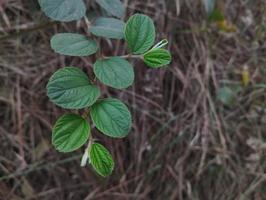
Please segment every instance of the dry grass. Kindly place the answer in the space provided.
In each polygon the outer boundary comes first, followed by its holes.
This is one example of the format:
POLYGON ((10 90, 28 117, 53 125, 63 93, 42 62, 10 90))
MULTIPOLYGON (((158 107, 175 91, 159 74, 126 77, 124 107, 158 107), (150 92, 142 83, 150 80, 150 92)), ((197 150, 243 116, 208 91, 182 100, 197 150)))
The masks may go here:
MULTIPOLYGON (((266 200, 266 100, 265 89, 258 86, 266 83, 266 0, 253 0, 219 1, 227 19, 237 27, 237 32, 227 33, 218 30, 216 26, 207 23, 203 7, 199 1, 186 0, 163 0, 151 1, 131 0, 125 1, 129 15, 136 12, 146 13, 155 20, 159 38, 169 38, 173 61, 169 67, 158 70, 152 70, 145 67, 141 62, 133 60, 136 76, 135 85, 124 91, 116 91, 101 85, 103 96, 114 96, 123 99, 131 108, 134 124, 130 134, 126 139, 114 140, 102 136, 93 129, 93 134, 110 149, 116 161, 115 173, 109 178, 102 179, 94 175, 91 169, 79 167, 81 151, 64 155, 55 151, 50 142, 52 126, 58 116, 65 112, 49 102, 46 96, 45 87, 49 77, 57 68, 68 65, 73 65, 85 69, 91 76, 91 64, 95 61, 95 57, 83 58, 72 58, 60 56, 52 52, 49 46, 49 39, 54 33, 62 31, 88 33, 85 22, 62 24, 49 22, 37 8, 35 1, 0 0, 0 56, 0 199, 7 200, 35 199, 52 200, 95 200, 108 200, 112 198, 119 200, 259 200, 266 200), (231 107, 224 106, 217 98, 218 90, 225 85, 240 85, 235 102, 231 107), (250 84, 245 87, 241 85, 241 75, 245 65, 250 75, 250 84)), ((121 55, 126 53, 124 43, 101 39, 102 55, 121 55)), ((89 7, 97 13, 99 8, 91 1, 87 1, 89 7)))

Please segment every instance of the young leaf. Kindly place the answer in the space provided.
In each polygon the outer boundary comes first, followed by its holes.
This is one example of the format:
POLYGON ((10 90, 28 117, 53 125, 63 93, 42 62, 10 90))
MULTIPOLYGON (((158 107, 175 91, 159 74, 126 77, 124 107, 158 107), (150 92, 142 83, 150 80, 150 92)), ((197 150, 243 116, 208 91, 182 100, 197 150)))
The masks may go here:
POLYGON ((49 17, 55 20, 60 21, 67 22, 80 19, 85 15, 86 11, 86 7, 83 1, 84 0, 38 0, 42 11, 49 17))
POLYGON ((53 129, 52 134, 52 142, 56 149, 61 152, 70 152, 75 150, 81 147, 88 139, 90 132, 90 127, 88 123, 85 119, 78 115, 74 114, 66 114, 59 118, 56 123, 53 129))
POLYGON ((125 24, 123 21, 113 18, 109 18, 99 17, 101 18, 97 18, 94 24, 90 29, 90 30, 93 34, 97 36, 109 38, 114 39, 120 39, 124 38, 124 30, 125 24))
POLYGON ((156 48, 154 49, 153 49, 144 54, 144 60, 145 64, 149 66, 149 67, 156 68, 167 65, 171 62, 171 56, 170 52, 164 49, 156 48))
POLYGON ((60 69, 53 74, 49 81, 47 85, 47 94, 51 101, 57 105, 63 108, 70 109, 79 109, 87 107, 91 105, 96 102, 96 101, 100 95, 100 89, 96 86, 92 85, 86 74, 79 69, 75 67, 65 67, 60 69))
POLYGON ((164 39, 162 40, 152 47, 152 49, 157 49, 162 48, 168 44, 168 40, 166 39, 164 39))
POLYGON ((114 168, 114 162, 112 156, 106 148, 102 145, 98 143, 93 143, 90 148, 89 151, 89 155, 90 163, 98 174, 104 177, 109 176, 112 172, 114 168))
POLYGON ((96 0, 96 2, 109 14, 107 15, 114 16, 120 18, 124 15, 125 11, 125 8, 123 4, 120 0, 96 0))
POLYGON ((92 120, 96 127, 98 129, 106 135, 112 137, 116 138, 120 138, 125 137, 129 133, 131 126, 132 121, 130 112, 129 111, 126 105, 123 104, 120 100, 112 98, 108 98, 108 99, 101 100, 97 102, 91 107, 91 111, 90 113, 92 120))
POLYGON ((126 60, 122 58, 118 57, 112 57, 107 59, 97 60, 93 68, 94 68, 94 72, 97 78, 103 83, 114 88, 121 89, 129 87, 133 83, 134 79, 134 71, 132 65, 126 60))
POLYGON ((51 44, 52 49, 56 52, 60 54, 71 56, 87 56, 96 53, 98 49, 97 44, 94 40, 87 39, 86 36, 80 34, 70 33, 61 33, 53 36, 50 42, 51 44))
POLYGON ((154 43, 155 37, 155 28, 152 19, 145 15, 141 14, 136 14, 132 16, 131 16, 127 22, 126 24, 125 31, 125 39, 127 43, 129 48, 132 52, 134 54, 142 54, 146 52, 154 43))

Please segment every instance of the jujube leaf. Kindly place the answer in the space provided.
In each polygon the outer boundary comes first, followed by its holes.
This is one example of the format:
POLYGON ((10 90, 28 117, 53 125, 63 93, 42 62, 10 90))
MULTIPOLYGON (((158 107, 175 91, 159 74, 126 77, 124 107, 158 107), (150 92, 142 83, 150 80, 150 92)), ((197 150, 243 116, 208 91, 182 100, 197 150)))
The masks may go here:
POLYGON ((80 34, 70 33, 61 33, 54 35, 51 40, 51 46, 54 51, 60 54, 71 56, 88 56, 97 52, 98 49, 97 44, 94 40, 89 39, 85 36, 80 34))
POLYGON ((90 148, 89 151, 89 157, 90 163, 95 170, 98 174, 104 177, 109 176, 112 172, 114 168, 114 162, 112 156, 106 148, 102 145, 98 143, 93 143, 90 148))
POLYGON ((85 16, 86 11, 86 7, 83 1, 84 0, 38 0, 42 11, 49 17, 55 20, 60 21, 67 22, 80 19, 84 16, 85 16))
POLYGON ((94 85, 92 85, 86 74, 78 68, 74 67, 65 67, 56 71, 51 77, 47 85, 47 94, 51 101, 57 105, 63 108, 72 109, 81 109, 92 105, 97 100, 100 95, 100 91, 98 87, 94 85))
POLYGON ((145 15, 141 14, 136 14, 132 16, 131 16, 127 22, 126 24, 125 31, 125 39, 129 48, 133 54, 142 54, 149 50, 152 45, 154 44, 155 36, 155 28, 153 22, 151 18, 145 15))
POLYGON ((114 39, 120 39, 124 38, 124 31, 125 23, 122 21, 114 18, 110 18, 100 17, 101 18, 97 18, 93 25, 90 29, 91 33, 92 33, 97 36, 109 38, 114 39))
POLYGON ((56 149, 61 152, 70 152, 75 150, 79 148, 88 140, 90 132, 90 127, 86 120, 80 116, 75 114, 66 114, 59 118, 56 123, 53 129, 52 134, 52 142, 56 149))
POLYGON ((127 136, 130 130, 132 121, 130 112, 129 111, 126 105, 121 102, 120 100, 112 98, 108 98, 106 99, 100 100, 94 104, 91 108, 90 116, 91 116, 93 122, 98 130, 99 130, 104 134, 111 137, 117 138, 121 138, 127 136))
POLYGON ((120 0, 96 0, 96 1, 108 14, 108 15, 117 17, 119 18, 123 16, 125 12, 125 8, 123 4, 120 0))
POLYGON ((161 67, 167 65, 171 62, 171 56, 170 52, 164 49, 156 48, 154 49, 153 49, 144 54, 144 59, 145 65, 146 63, 149 67, 156 68, 161 67))
POLYGON ((126 60, 122 58, 118 57, 110 57, 112 58, 97 60, 94 66, 94 72, 96 76, 100 81, 106 85, 119 89, 121 89, 129 87, 133 83, 134 79, 134 73, 133 66, 126 60))

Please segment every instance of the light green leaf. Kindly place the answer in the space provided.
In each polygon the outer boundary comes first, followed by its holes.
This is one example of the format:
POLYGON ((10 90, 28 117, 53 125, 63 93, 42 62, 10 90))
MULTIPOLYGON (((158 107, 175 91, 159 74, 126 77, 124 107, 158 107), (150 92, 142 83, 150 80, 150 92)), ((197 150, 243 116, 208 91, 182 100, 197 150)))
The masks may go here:
POLYGON ((86 7, 83 1, 84 0, 38 0, 42 11, 49 17, 55 20, 60 21, 67 22, 80 19, 84 16, 85 16, 86 11, 86 7))
POLYGON ((47 94, 51 101, 57 105, 63 108, 72 109, 79 109, 87 107, 92 105, 97 100, 100 95, 100 91, 98 87, 91 84, 86 74, 79 69, 75 67, 65 67, 60 69, 53 74, 49 81, 47 85, 47 94))
POLYGON ((98 49, 97 44, 94 40, 87 39, 84 35, 72 33, 61 33, 53 36, 51 40, 51 46, 54 51, 60 54, 71 56, 88 56, 97 52, 98 49))
POLYGON ((232 106, 236 99, 235 100, 235 95, 234 91, 230 88, 226 86, 223 87, 219 89, 217 97, 219 101, 221 101, 224 105, 228 106, 232 106))
POLYGON ((127 43, 129 48, 132 52, 134 54, 142 54, 146 52, 154 43, 155 37, 155 28, 153 22, 151 18, 145 15, 141 14, 136 14, 132 16, 131 16, 127 22, 126 24, 125 31, 125 39, 127 43))
POLYGON ((127 136, 131 128, 132 118, 131 120, 131 115, 126 105, 123 104, 120 100, 112 98, 108 98, 108 99, 101 100, 97 102, 91 107, 91 111, 90 113, 92 120, 95 125, 97 129, 104 133, 105 135, 116 138, 121 138, 127 136))
POLYGON ((99 17, 101 18, 97 18, 94 24, 90 29, 90 30, 93 34, 97 36, 109 38, 114 39, 120 39, 124 38, 124 30, 125 24, 123 21, 113 18, 109 18, 99 17))
POLYGON ((113 16, 120 18, 124 15, 125 11, 125 8, 123 4, 120 0, 96 0, 97 3, 106 11, 108 15, 113 16))
POLYGON ((106 148, 102 145, 98 143, 93 143, 90 148, 89 151, 89 155, 90 163, 98 174, 104 177, 109 176, 112 172, 114 168, 114 162, 112 156, 106 148))
POLYGON ((132 65, 126 60, 122 58, 118 57, 112 57, 107 59, 97 60, 93 68, 94 68, 94 72, 96 76, 100 81, 106 85, 119 89, 121 89, 129 87, 133 83, 134 79, 134 71, 132 65))
POLYGON ((61 152, 70 152, 75 150, 81 147, 88 140, 90 133, 90 127, 88 123, 85 119, 78 115, 74 114, 66 114, 59 118, 56 123, 53 129, 52 134, 52 142, 56 149, 61 152))
POLYGON ((153 49, 144 54, 144 61, 149 67, 156 68, 167 65, 171 62, 171 56, 170 52, 164 49, 156 48, 154 49, 153 49))

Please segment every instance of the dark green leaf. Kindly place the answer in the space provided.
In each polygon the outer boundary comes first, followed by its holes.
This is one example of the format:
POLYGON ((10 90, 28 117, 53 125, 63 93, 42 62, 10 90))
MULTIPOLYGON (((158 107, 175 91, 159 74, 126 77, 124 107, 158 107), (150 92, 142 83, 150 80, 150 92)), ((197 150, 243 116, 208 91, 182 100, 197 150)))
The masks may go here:
POLYGON ((61 33, 53 36, 51 40, 51 46, 54 51, 60 54, 72 56, 87 56, 96 53, 98 49, 97 44, 94 40, 87 39, 84 35, 72 33, 61 33))
POLYGON ((127 22, 126 24, 125 33, 125 39, 127 43, 129 48, 132 52, 134 54, 142 54, 149 50, 152 45, 154 44, 155 36, 155 28, 152 19, 145 15, 141 14, 136 14, 132 16, 131 16, 127 22))
POLYGON ((90 163, 98 174, 104 177, 109 176, 112 172, 114 168, 114 162, 112 156, 106 148, 102 145, 98 143, 93 143, 90 148, 89 151, 89 155, 90 163))
POLYGON ((112 137, 116 138, 120 138, 125 137, 129 133, 131 126, 132 121, 130 112, 129 111, 126 105, 123 104, 120 100, 111 98, 101 100, 97 102, 91 107, 91 111, 90 114, 93 122, 97 128, 98 129, 106 135, 112 137))
POLYGON ((124 30, 125 24, 123 21, 113 18, 107 18, 101 17, 97 19, 94 24, 90 29, 90 30, 93 34, 97 36, 109 38, 114 39, 120 39, 124 38, 124 30))
POLYGON ((85 16, 86 11, 86 7, 83 1, 84 0, 38 0, 42 11, 49 17, 55 20, 60 21, 66 22, 80 19, 84 16, 85 16))
POLYGON ((63 108, 72 109, 79 109, 87 107, 95 103, 99 96, 100 96, 100 92, 98 87, 91 84, 86 74, 79 69, 75 67, 67 67, 57 70, 50 79, 47 85, 47 92, 48 96, 52 102, 59 106, 63 108))
POLYGON ((164 49, 156 48, 154 49, 153 49, 144 54, 144 61, 149 67, 156 68, 167 65, 171 62, 171 56, 170 52, 164 49))
POLYGON ((97 60, 95 64, 94 65, 94 72, 96 76, 100 81, 106 85, 119 89, 121 89, 129 87, 133 83, 134 79, 134 71, 132 65, 126 60, 122 58, 118 57, 112 57, 107 59, 97 60))
POLYGON ((90 129, 89 125, 85 119, 78 115, 74 114, 66 114, 59 118, 56 123, 53 129, 52 136, 52 142, 56 149, 61 152, 70 152, 75 150, 81 147, 88 139, 90 133, 90 129))
POLYGON ((96 1, 108 14, 108 15, 117 17, 119 18, 123 16, 125 12, 125 8, 123 4, 120 0, 96 0, 96 1))

